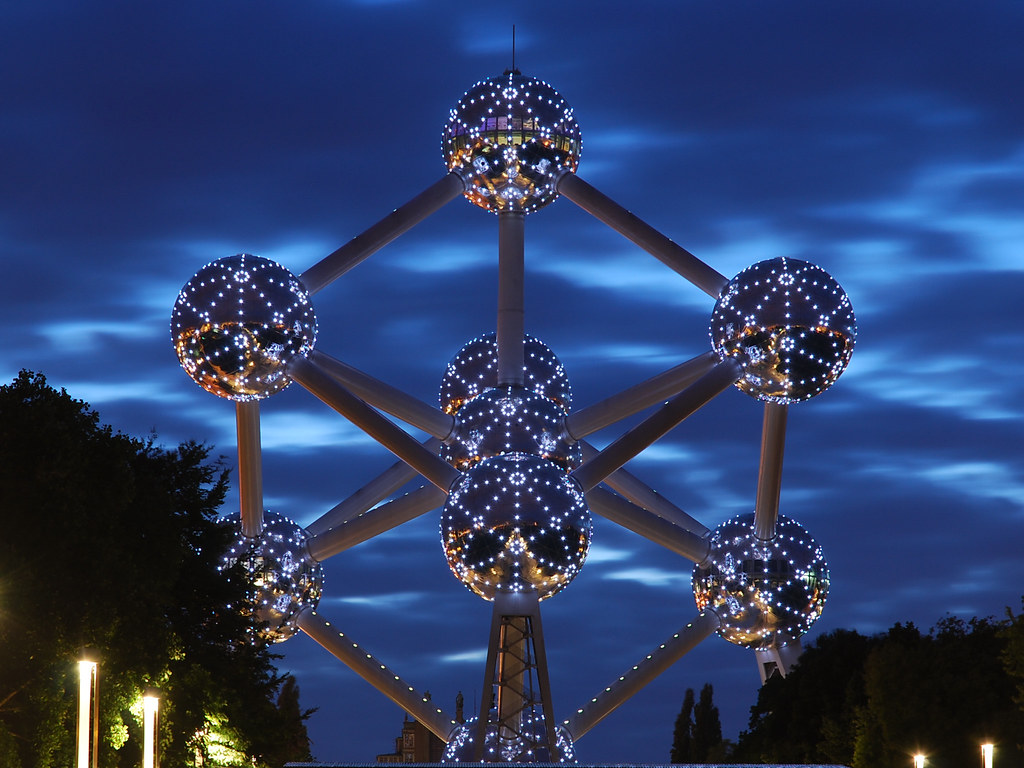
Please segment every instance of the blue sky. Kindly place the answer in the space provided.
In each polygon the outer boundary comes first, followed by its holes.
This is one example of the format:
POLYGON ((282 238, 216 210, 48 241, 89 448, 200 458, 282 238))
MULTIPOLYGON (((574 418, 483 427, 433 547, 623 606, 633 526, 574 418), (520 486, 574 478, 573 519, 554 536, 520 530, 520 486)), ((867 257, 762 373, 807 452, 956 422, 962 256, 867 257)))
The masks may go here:
MULTIPOLYGON (((508 8, 426 1, 149 3, 39 0, 0 8, 0 289, 6 319, 0 331, 0 379, 28 367, 93 405, 114 428, 169 444, 198 438, 234 462, 234 407, 198 389, 178 367, 167 328, 180 286, 205 262, 244 251, 266 256, 299 273, 444 175, 439 136, 450 109, 472 84, 507 68, 515 23, 517 67, 552 84, 574 108, 585 139, 579 175, 729 277, 759 260, 785 255, 815 262, 843 284, 856 310, 860 334, 850 367, 831 391, 790 409, 781 509, 804 524, 823 547, 832 570, 832 596, 812 634, 842 626, 872 633, 904 620, 928 627, 944 615, 1000 615, 1024 595, 1024 308, 1024 99, 1024 5, 1018 2, 746 2, 520 3, 508 8)), ((526 219, 526 327, 559 354, 571 378, 577 405, 587 405, 708 349, 709 297, 564 199, 526 219)), ((446 362, 471 337, 494 328, 497 228, 495 217, 459 199, 315 296, 320 349, 432 403, 446 362)), ((438 546, 435 514, 329 560, 322 612, 446 708, 461 689, 470 707, 478 698, 490 608, 452 579, 438 546)), ((557 716, 567 715, 694 616, 688 562, 598 518, 590 559, 575 583, 543 606, 557 716)), ((266 505, 307 523, 394 462, 389 454, 296 386, 262 405, 266 505)), ((709 527, 754 507, 762 406, 731 389, 628 465, 629 469, 709 527)), ((728 737, 743 728, 759 682, 752 654, 712 637, 578 743, 582 760, 665 762, 684 690, 712 682, 728 737)), ((302 635, 280 646, 283 666, 298 677, 318 758, 366 760, 391 749, 402 712, 302 635)), ((610 428, 593 439, 605 443, 622 429, 610 428)))

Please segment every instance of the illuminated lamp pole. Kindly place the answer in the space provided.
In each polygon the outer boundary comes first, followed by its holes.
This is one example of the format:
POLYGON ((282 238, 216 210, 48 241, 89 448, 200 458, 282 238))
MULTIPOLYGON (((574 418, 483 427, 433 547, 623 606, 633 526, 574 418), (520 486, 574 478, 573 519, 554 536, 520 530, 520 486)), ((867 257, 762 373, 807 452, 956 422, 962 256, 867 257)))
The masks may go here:
POLYGON ((983 768, 993 768, 993 761, 994 745, 990 743, 981 744, 982 760, 983 768))
POLYGON ((79 677, 79 691, 78 724, 76 742, 77 768, 96 768, 98 763, 98 739, 99 717, 98 684, 98 664, 88 651, 84 651, 78 663, 79 677))
POLYGON ((158 768, 157 743, 158 726, 159 694, 155 689, 149 689, 143 696, 143 712, 144 720, 143 727, 144 733, 143 756, 143 763, 142 768, 158 768))
POLYGON ((914 755, 913 759, 914 763, 914 768, 924 768, 925 762, 925 755, 919 753, 914 755))

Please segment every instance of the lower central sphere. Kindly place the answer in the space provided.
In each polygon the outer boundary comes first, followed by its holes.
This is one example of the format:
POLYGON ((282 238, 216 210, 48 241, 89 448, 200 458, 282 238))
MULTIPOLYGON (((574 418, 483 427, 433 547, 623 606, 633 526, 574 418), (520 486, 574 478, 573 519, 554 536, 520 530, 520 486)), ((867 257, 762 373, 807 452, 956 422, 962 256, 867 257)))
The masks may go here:
POLYGON ((591 516, 579 485, 555 464, 538 456, 521 453, 508 453, 485 459, 461 476, 452 487, 442 512, 441 538, 448 564, 455 576, 471 590, 485 599, 492 601, 499 590, 515 591, 536 590, 540 600, 550 597, 570 583, 583 565, 591 541, 591 516))
MULTIPOLYGON (((483 762, 538 763, 576 763, 575 747, 569 732, 561 725, 555 725, 555 751, 554 755, 546 744, 547 736, 543 716, 536 718, 524 711, 518 732, 489 723, 485 726, 484 745, 482 752, 483 762)), ((458 726, 449 738, 442 756, 442 763, 476 762, 477 717, 458 726)))

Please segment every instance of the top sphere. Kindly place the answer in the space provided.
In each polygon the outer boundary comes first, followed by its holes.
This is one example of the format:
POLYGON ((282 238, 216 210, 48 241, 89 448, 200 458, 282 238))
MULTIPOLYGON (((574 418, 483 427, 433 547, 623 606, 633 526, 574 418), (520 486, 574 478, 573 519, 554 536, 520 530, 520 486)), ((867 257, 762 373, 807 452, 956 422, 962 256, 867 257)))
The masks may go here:
POLYGON ((762 401, 785 404, 807 400, 833 385, 849 362, 856 338, 856 322, 849 298, 836 280, 816 265, 797 259, 782 257, 756 263, 742 271, 728 283, 715 305, 711 319, 710 332, 713 348, 723 360, 729 356, 747 357, 744 374, 735 386, 762 401))
POLYGON ((221 397, 236 401, 251 401, 265 398, 285 388, 290 382, 286 372, 287 365, 297 356, 305 357, 313 350, 316 333, 316 321, 307 290, 289 270, 269 259, 247 254, 241 254, 213 261, 198 271, 179 292, 172 314, 172 339, 182 367, 203 388, 221 397))
MULTIPOLYGON (((472 339, 460 349, 447 365, 442 378, 439 395, 440 408, 449 414, 455 414, 467 402, 487 390, 498 387, 497 375, 498 355, 496 333, 492 332, 472 339)), ((567 412, 572 404, 571 386, 562 363, 545 343, 528 334, 524 334, 524 370, 525 388, 555 402, 560 407, 567 412)))
POLYGON ((562 170, 576 171, 582 147, 581 134, 572 109, 554 89, 546 83, 513 70, 494 78, 479 82, 469 89, 451 112, 442 137, 443 154, 449 170, 459 173, 468 186, 464 196, 476 205, 495 212, 507 211, 532 212, 556 199, 555 174, 562 170))

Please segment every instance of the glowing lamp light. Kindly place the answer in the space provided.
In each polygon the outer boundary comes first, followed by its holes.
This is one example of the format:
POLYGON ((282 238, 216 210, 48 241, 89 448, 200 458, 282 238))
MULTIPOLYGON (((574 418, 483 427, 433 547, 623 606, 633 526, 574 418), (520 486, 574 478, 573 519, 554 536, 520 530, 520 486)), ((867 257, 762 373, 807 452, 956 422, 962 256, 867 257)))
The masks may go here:
POLYGON ((994 745, 990 743, 986 743, 981 745, 983 768, 993 768, 993 761, 994 745))
POLYGON ((922 754, 916 754, 913 759, 914 761, 914 768, 924 768, 925 762, 925 756, 922 754))
POLYGON ((155 692, 150 692, 143 696, 143 713, 144 721, 143 726, 144 734, 143 757, 143 768, 157 768, 156 748, 159 699, 155 692))
POLYGON ((79 696, 77 736, 76 740, 77 768, 96 768, 98 757, 97 751, 98 743, 98 669, 97 662, 87 659, 83 659, 78 662, 79 680, 79 696))

